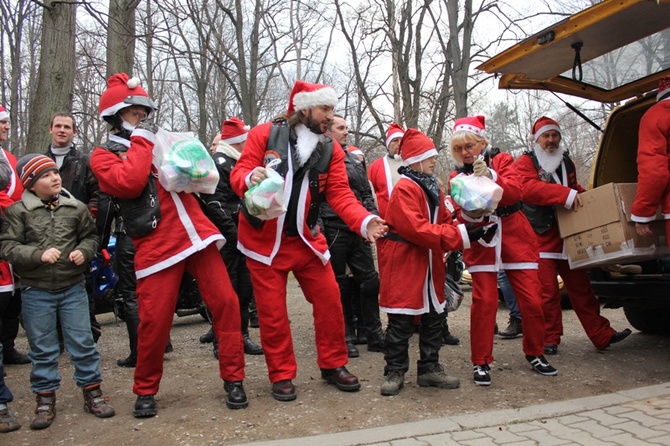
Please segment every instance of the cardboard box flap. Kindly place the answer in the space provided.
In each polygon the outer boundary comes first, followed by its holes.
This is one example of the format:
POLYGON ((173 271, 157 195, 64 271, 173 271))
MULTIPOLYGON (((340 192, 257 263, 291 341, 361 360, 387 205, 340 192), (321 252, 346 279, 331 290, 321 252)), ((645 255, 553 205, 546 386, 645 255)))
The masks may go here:
POLYGON ((610 183, 585 192, 581 195, 584 205, 576 211, 560 206, 556 209, 560 234, 562 238, 594 228, 618 221, 620 217, 619 210, 620 201, 616 192, 614 183, 610 183))

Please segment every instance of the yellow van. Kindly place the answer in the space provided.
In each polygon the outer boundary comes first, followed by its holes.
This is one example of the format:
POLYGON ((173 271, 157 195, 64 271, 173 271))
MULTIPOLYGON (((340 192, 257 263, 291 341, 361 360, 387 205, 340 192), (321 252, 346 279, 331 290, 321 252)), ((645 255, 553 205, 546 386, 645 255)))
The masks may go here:
MULTIPOLYGON (((645 111, 656 102, 655 90, 661 78, 670 74, 670 0, 606 0, 565 19, 522 41, 485 62, 477 68, 488 73, 499 75, 499 88, 522 90, 527 89, 552 91, 609 104, 626 103, 613 109, 605 124, 591 170, 590 188, 613 182, 637 182, 636 160, 639 122, 645 111)), ((623 307, 629 322, 637 329, 644 332, 670 334, 670 257, 640 262, 641 272, 637 274, 625 274, 601 268, 591 270, 592 286, 602 303, 611 307, 623 307)))

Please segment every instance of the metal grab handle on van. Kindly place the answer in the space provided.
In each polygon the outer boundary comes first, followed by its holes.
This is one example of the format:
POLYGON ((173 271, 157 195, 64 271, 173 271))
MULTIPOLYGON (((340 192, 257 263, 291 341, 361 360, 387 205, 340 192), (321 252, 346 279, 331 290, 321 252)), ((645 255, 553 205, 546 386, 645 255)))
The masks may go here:
POLYGON ((573 80, 580 82, 582 81, 583 75, 580 52, 583 45, 583 42, 574 42, 571 46, 575 51, 575 56, 573 64, 572 72, 572 76, 573 80), (576 69, 579 73, 578 79, 576 76, 576 69))

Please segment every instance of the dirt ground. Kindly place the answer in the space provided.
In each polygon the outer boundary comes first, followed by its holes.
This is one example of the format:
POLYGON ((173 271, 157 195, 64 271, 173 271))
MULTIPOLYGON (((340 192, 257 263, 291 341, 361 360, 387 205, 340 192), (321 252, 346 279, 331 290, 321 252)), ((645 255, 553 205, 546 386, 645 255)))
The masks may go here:
MULTIPOLYGON (((34 432, 28 427, 36 404, 28 386, 30 366, 6 366, 7 382, 16 397, 11 407, 23 425, 20 431, 0 436, 0 445, 116 445, 120 444, 165 445, 231 445, 377 427, 446 416, 512 408, 601 394, 670 381, 670 338, 645 335, 635 331, 629 338, 603 352, 597 352, 587 339, 572 310, 564 311, 564 337, 557 356, 549 358, 560 374, 555 377, 544 377, 532 372, 521 351, 521 339, 495 341, 492 375, 493 384, 487 388, 474 386, 469 358, 469 294, 460 309, 449 317, 452 332, 461 338, 460 346, 443 346, 440 359, 448 373, 461 378, 461 388, 453 390, 417 387, 415 366, 406 376, 405 388, 397 397, 381 397, 379 387, 383 379, 383 354, 367 352, 362 345, 360 357, 351 359, 348 368, 360 378, 363 387, 357 393, 344 393, 321 380, 315 357, 311 311, 295 281, 289 281, 289 309, 299 370, 295 383, 298 390, 297 401, 281 403, 272 399, 263 356, 247 356, 245 388, 250 402, 246 410, 227 410, 224 400, 225 396, 210 345, 199 344, 198 339, 209 327, 198 315, 175 319, 171 336, 175 351, 166 356, 162 386, 157 398, 160 413, 154 418, 141 420, 131 417, 135 397, 131 391, 133 370, 116 367, 115 360, 128 354, 125 324, 115 322, 111 314, 102 315, 103 335, 98 345, 102 355, 103 387, 117 411, 116 417, 102 420, 84 412, 81 392, 72 381, 72 369, 66 354, 61 357, 62 386, 57 395, 58 414, 50 429, 34 432)), ((618 331, 628 326, 621 310, 604 309, 603 313, 618 331)), ((497 323, 504 329, 507 321, 507 309, 500 307, 497 323)), ((416 335, 412 340, 410 355, 413 365, 418 355, 416 335)), ((24 352, 28 347, 22 331, 17 345, 24 352)), ((252 339, 259 340, 258 329, 251 329, 252 339)))

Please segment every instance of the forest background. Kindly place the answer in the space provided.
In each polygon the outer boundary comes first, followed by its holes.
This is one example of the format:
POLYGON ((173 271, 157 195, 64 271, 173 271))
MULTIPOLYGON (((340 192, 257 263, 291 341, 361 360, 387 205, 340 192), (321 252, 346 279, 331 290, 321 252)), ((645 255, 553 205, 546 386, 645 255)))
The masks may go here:
MULTIPOLYGON (((124 72, 139 77, 143 86, 160 106, 155 121, 165 129, 194 132, 206 145, 219 130, 223 120, 236 115, 252 126, 269 120, 286 109, 291 86, 296 79, 332 85, 341 97, 336 112, 344 116, 350 124, 350 143, 362 149, 369 163, 385 153, 384 136, 390 122, 420 129, 431 137, 439 149, 447 147, 454 118, 483 113, 492 144, 517 156, 529 146, 530 129, 535 118, 547 114, 561 123, 564 143, 577 163, 580 182, 587 185, 589 169, 600 134, 548 92, 498 92, 496 79, 476 70, 477 66, 491 56, 543 28, 597 2, 592 0, 95 0, 0 0, 1 23, 0 58, 0 100, 10 111, 11 129, 7 148, 19 157, 26 152, 44 152, 50 141, 49 122, 54 112, 71 111, 76 117, 79 133, 75 142, 82 151, 89 152, 106 139, 107 128, 98 116, 98 100, 111 73, 124 72)), ((573 104, 597 123, 603 124, 611 106, 579 101, 573 104)), ((453 167, 449 154, 439 157, 437 174, 443 178, 453 167)))

